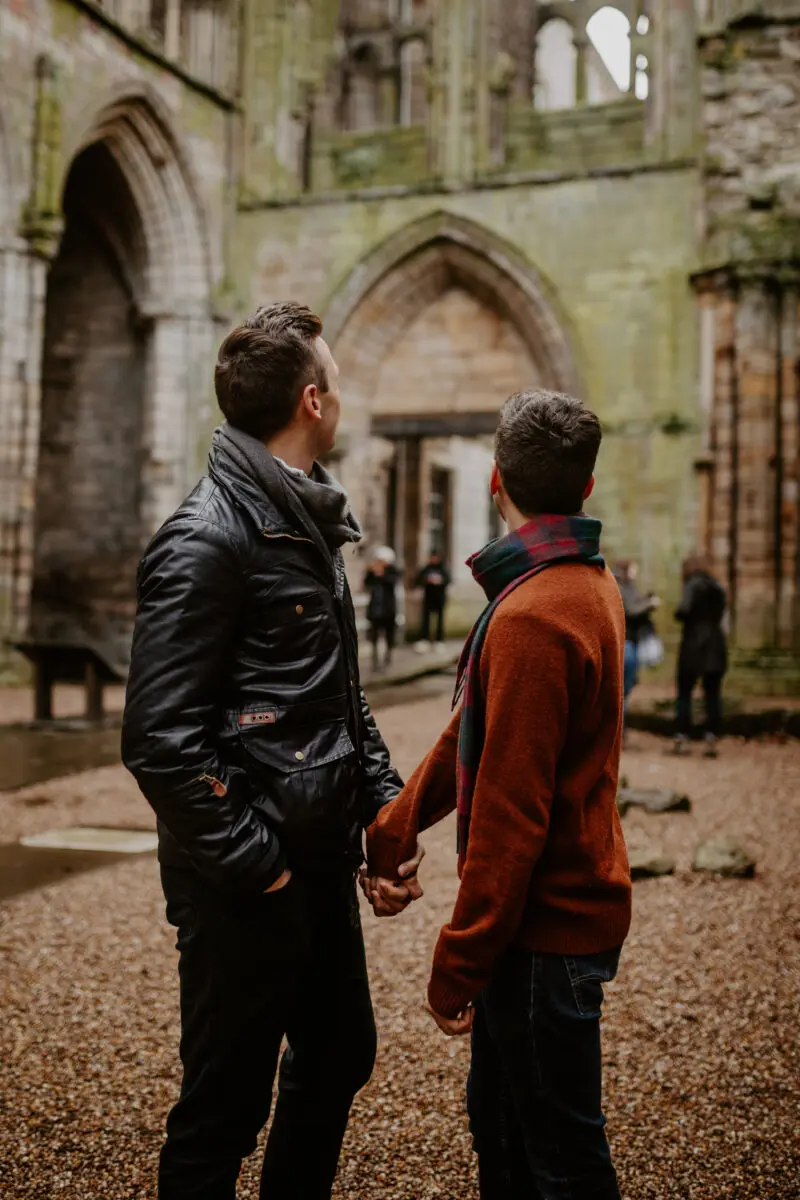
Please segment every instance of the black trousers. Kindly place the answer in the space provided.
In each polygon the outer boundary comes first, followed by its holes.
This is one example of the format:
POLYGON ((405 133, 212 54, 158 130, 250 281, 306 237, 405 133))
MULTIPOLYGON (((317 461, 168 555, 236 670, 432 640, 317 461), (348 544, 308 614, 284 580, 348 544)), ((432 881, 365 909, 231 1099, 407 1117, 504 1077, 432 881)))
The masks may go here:
POLYGON ((169 1115, 159 1171, 159 1200, 234 1200, 242 1159, 252 1153, 270 1113, 272 1092, 283 1036, 289 1042, 280 1062, 278 1099, 268 1139, 261 1180, 260 1200, 328 1200, 353 1099, 371 1076, 375 1058, 376 1035, 353 875, 307 878, 296 875, 284 890, 245 899, 221 895, 192 871, 162 866, 168 920, 178 929, 183 1077, 180 1098, 169 1115))
POLYGON ((436 629, 435 641, 444 642, 444 604, 432 605, 425 601, 423 607, 421 637, 421 641, 432 641, 431 634, 435 621, 436 629))
POLYGON ((722 733, 722 691, 723 673, 716 672, 700 675, 694 671, 681 670, 678 674, 677 721, 677 733, 689 736, 692 730, 692 696, 699 679, 702 679, 707 719, 707 732, 719 737, 722 733))
POLYGON ((380 639, 382 635, 386 643, 386 651, 385 660, 387 664, 390 662, 396 639, 396 622, 371 622, 369 631, 373 654, 373 665, 377 666, 379 658, 378 652, 380 639))

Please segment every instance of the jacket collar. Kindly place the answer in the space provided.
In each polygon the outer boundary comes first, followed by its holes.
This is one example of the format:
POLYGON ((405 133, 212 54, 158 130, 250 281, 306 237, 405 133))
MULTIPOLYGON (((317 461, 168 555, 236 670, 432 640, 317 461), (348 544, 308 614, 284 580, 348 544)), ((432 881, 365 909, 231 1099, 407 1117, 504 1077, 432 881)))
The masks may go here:
POLYGON ((252 476, 228 455, 223 447, 216 445, 211 448, 208 461, 208 475, 220 486, 229 493, 239 508, 247 514, 262 535, 273 536, 283 535, 309 540, 307 534, 276 506, 252 476))

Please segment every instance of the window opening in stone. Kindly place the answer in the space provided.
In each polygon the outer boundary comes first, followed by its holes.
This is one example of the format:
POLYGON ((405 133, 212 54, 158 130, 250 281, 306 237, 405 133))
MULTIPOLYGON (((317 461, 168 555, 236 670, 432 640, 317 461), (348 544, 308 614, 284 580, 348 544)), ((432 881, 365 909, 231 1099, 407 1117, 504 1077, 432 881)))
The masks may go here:
POLYGON ((636 57, 636 63, 634 93, 637 99, 643 100, 648 98, 649 92, 649 61, 646 55, 639 53, 636 57))
POLYGON ((232 61, 232 33, 228 0, 171 0, 171 5, 180 4, 180 9, 176 16, 177 31, 175 52, 188 72, 217 86, 226 87, 230 84, 232 61))
POLYGON ((400 98, 400 124, 406 126, 420 125, 425 123, 427 111, 427 49, 424 40, 419 37, 405 41, 401 49, 400 98))
POLYGON ((571 108, 577 103, 577 52, 575 47, 572 26, 563 18, 556 18, 547 22, 540 31, 537 40, 534 93, 534 107, 543 111, 571 108))
POLYGON ((150 0, 149 19, 149 28, 152 35, 158 42, 163 43, 166 37, 167 15, 167 0, 150 0))
POLYGON ((588 23, 586 29, 593 45, 603 64, 616 85, 618 92, 630 91, 631 78, 630 23, 621 11, 610 6, 606 6, 595 13, 588 23))
MULTIPOLYGON (((546 111, 572 108, 579 104, 602 104, 618 99, 631 88, 631 56, 630 25, 626 17, 617 9, 607 6, 595 13, 586 26, 585 32, 562 17, 552 17, 540 28, 536 41, 533 100, 535 108, 546 111)), ((646 95, 646 71, 645 80, 638 85, 646 95)))
POLYGON ((380 60, 376 48, 369 42, 364 42, 351 48, 344 83, 344 128, 353 131, 361 131, 379 128, 387 123, 384 102, 386 84, 382 76, 380 60))

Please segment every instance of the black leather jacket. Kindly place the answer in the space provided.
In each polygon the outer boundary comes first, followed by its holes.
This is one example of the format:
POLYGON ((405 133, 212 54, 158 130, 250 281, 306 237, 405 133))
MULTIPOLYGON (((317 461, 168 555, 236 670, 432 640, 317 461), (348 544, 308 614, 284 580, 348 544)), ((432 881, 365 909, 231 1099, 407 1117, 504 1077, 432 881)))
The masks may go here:
POLYGON ((361 860, 362 830, 402 787, 359 685, 355 615, 340 553, 327 560, 304 530, 283 517, 260 487, 220 449, 212 451, 208 474, 152 540, 138 571, 138 605, 122 735, 122 758, 158 816, 160 861, 174 865, 193 864, 211 881, 223 887, 264 891, 287 866, 311 870, 355 868, 361 860))

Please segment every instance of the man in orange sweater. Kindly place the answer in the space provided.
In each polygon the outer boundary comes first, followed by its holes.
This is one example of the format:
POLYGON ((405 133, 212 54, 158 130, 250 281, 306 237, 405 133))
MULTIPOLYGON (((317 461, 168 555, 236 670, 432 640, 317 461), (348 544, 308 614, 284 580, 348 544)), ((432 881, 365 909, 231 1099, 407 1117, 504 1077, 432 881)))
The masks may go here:
POLYGON ((614 978, 631 917, 630 875, 616 801, 622 728, 624 616, 617 586, 599 554, 600 523, 584 515, 602 434, 596 416, 570 397, 539 391, 511 397, 499 420, 491 490, 509 531, 469 561, 490 602, 467 641, 459 672, 456 711, 446 731, 397 798, 383 809, 368 834, 368 865, 362 885, 379 916, 396 913, 409 901, 400 866, 412 858, 418 833, 457 809, 460 888, 452 918, 438 939, 428 992, 429 1012, 448 1035, 473 1034, 468 1104, 483 1200, 618 1200, 619 1192, 605 1133, 601 1102, 600 1018, 604 984, 614 978))

